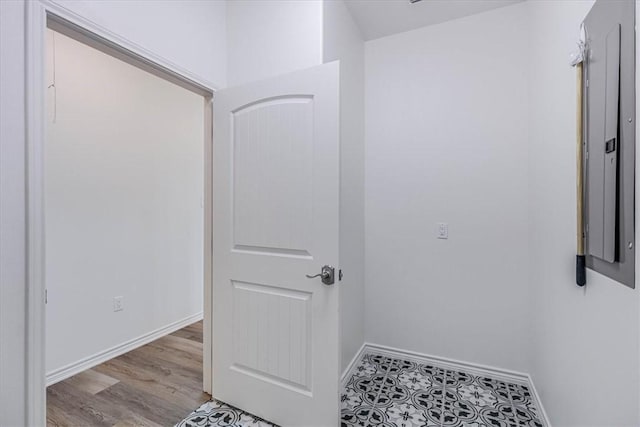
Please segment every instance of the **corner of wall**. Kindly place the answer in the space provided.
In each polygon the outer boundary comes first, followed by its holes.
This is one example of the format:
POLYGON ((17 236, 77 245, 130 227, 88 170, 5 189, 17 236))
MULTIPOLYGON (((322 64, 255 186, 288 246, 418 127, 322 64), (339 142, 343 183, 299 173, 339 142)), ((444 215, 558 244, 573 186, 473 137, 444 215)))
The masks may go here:
POLYGON ((340 61, 340 110, 341 168, 340 213, 341 234, 340 239, 340 267, 344 272, 344 279, 340 282, 341 312, 342 370, 346 368, 364 344, 364 207, 364 42, 343 0, 323 1, 323 62, 340 61))

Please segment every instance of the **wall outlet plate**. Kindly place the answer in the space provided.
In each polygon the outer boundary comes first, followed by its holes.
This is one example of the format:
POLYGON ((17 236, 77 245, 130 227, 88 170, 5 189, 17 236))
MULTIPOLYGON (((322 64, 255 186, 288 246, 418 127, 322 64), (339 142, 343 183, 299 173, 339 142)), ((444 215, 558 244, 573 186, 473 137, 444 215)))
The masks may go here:
POLYGON ((437 226, 437 230, 436 234, 438 239, 448 239, 448 223, 438 223, 437 226))
POLYGON ((124 310, 124 307, 123 296, 118 296, 113 298, 113 311, 115 312, 124 310))

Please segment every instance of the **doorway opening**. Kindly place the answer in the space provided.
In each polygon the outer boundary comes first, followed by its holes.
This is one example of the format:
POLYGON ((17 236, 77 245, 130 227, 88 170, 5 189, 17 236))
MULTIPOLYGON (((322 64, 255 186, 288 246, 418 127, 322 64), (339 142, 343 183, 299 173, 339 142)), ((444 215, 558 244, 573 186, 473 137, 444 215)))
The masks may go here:
POLYGON ((99 424, 99 419, 115 424, 178 420, 209 399, 211 384, 211 307, 212 99, 214 91, 59 16, 47 12, 42 47, 43 102, 41 152, 42 233, 34 237, 42 251, 40 284, 45 292, 40 339, 42 361, 39 379, 43 404, 47 386, 47 425, 99 424), (144 413, 135 409, 151 406, 155 411, 144 413))

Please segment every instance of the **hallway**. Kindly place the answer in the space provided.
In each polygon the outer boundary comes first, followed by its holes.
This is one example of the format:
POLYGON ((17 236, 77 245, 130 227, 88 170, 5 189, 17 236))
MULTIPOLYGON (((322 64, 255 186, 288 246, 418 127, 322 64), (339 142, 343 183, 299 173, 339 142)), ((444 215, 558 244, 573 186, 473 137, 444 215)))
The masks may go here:
POLYGON ((202 340, 202 320, 150 343, 51 386, 47 390, 47 426, 77 426, 81 425, 102 426, 159 426, 173 425, 210 398, 202 389, 202 340))

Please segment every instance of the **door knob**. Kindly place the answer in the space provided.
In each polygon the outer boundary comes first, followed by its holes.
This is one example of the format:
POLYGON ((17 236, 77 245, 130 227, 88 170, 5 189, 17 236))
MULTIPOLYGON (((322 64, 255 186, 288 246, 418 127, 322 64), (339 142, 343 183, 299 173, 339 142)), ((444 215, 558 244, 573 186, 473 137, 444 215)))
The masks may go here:
POLYGON ((313 275, 306 275, 307 278, 312 278, 321 277, 322 283, 326 285, 333 285, 335 282, 335 270, 332 266, 326 265, 321 268, 321 273, 313 275))

